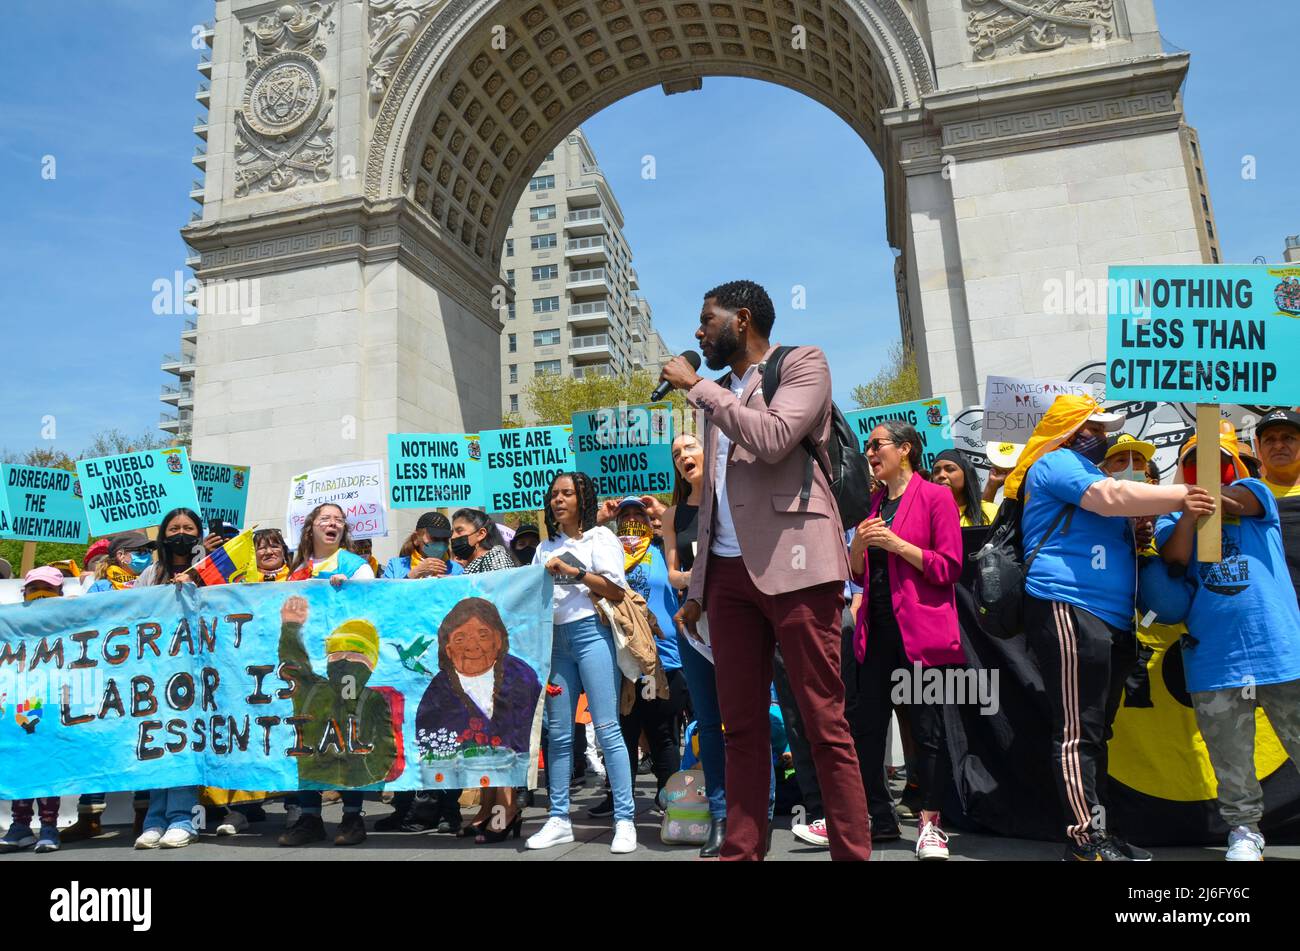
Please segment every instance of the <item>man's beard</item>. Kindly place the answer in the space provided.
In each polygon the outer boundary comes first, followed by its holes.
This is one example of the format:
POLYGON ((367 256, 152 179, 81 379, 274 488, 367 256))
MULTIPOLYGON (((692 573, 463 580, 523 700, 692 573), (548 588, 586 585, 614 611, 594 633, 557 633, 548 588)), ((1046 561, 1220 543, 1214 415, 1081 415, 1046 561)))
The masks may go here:
POLYGON ((720 370, 730 365, 733 358, 740 349, 740 342, 736 333, 734 320, 731 320, 721 331, 717 340, 712 346, 710 356, 706 358, 706 366, 712 370, 720 370))

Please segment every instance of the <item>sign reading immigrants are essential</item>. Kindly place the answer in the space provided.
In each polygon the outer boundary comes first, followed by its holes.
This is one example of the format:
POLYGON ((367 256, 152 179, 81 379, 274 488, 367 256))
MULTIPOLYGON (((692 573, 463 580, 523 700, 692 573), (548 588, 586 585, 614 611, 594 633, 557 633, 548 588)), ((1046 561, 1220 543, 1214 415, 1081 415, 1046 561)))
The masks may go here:
POLYGON ((242 529, 246 517, 249 489, 249 467, 192 461, 191 467, 201 515, 205 523, 215 520, 222 520, 242 529))
POLYGON ((476 434, 388 434, 389 487, 389 505, 394 508, 478 507, 483 505, 483 471, 480 436, 476 434))
POLYGON ((935 458, 940 452, 955 448, 946 397, 928 399, 895 404, 846 413, 846 417, 857 436, 862 451, 866 452, 866 444, 872 431, 882 423, 892 421, 906 422, 916 428, 924 448, 922 464, 927 471, 933 468, 935 458))
POLYGON ((1275 405, 1300 404, 1300 266, 1119 266, 1110 268, 1107 345, 1107 391, 1112 399, 1275 405))
POLYGON ((545 493, 555 475, 573 470, 573 431, 571 426, 542 426, 481 432, 484 465, 485 510, 491 512, 537 511, 545 507, 545 493))
POLYGON ((84 460, 76 462, 89 534, 99 536, 157 525, 170 510, 182 507, 197 511, 200 507, 186 450, 177 447, 135 452, 84 460))
POLYGON ((75 473, 68 470, 5 464, 0 466, 0 538, 19 540, 84 544, 88 539, 85 510, 82 502, 80 481, 75 473))
POLYGON ((384 479, 384 463, 378 459, 317 468, 297 476, 291 480, 286 515, 286 539, 291 546, 296 546, 307 517, 316 506, 325 503, 336 504, 343 510, 352 539, 360 539, 387 536, 384 479))
POLYGON ((1069 395, 1101 397, 1091 383, 989 376, 986 381, 983 423, 983 438, 990 442, 1027 443, 1033 431, 1059 395, 1069 395))
POLYGON ((203 587, 168 585, 0 608, 0 799, 206 784, 227 789, 406 789, 533 785, 552 635, 551 580, 540 566, 414 583, 403 581, 352 581, 335 590, 325 581, 203 587))
POLYGON ((674 472, 671 453, 674 430, 671 403, 661 403, 605 408, 572 415, 572 426, 576 452, 576 468, 592 478, 598 496, 621 496, 668 493, 672 490, 674 472))

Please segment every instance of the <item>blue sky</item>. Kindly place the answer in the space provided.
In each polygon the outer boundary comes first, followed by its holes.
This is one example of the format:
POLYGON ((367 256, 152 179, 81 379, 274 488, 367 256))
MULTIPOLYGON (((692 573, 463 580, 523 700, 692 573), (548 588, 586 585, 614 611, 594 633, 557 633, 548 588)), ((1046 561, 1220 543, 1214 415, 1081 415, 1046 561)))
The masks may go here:
MULTIPOLYGON (((188 198, 193 166, 197 50, 191 46, 192 26, 212 16, 212 0, 5 0, 0 10, 0 294, 6 362, 0 449, 20 450, 41 444, 42 417, 55 416, 58 446, 76 453, 99 431, 115 427, 133 433, 156 426, 160 412, 161 354, 179 350, 180 318, 152 314, 153 283, 182 267, 186 249, 177 232, 197 207, 188 198), (41 178, 45 155, 57 161, 54 180, 41 178)), ((822 345, 830 355, 837 397, 846 404, 851 386, 872 376, 897 330, 891 251, 885 242, 882 173, 867 147, 832 112, 792 91, 753 81, 706 77, 702 92, 667 97, 657 88, 626 98, 584 125, 623 208, 641 285, 670 348, 690 346, 701 290, 742 275, 765 283, 778 305, 777 339, 822 345), (807 287, 807 310, 790 310, 790 288, 807 287), (655 155, 656 179, 641 178, 642 156, 655 155)), ((1228 8, 1210 0, 1156 0, 1167 43, 1194 54, 1184 102, 1189 121, 1200 130, 1226 261, 1278 260, 1286 235, 1300 232, 1300 178, 1296 176, 1298 136, 1293 113, 1295 36, 1300 35, 1300 4, 1251 0, 1228 8), (1257 178, 1242 179, 1245 155, 1256 156, 1257 178)))

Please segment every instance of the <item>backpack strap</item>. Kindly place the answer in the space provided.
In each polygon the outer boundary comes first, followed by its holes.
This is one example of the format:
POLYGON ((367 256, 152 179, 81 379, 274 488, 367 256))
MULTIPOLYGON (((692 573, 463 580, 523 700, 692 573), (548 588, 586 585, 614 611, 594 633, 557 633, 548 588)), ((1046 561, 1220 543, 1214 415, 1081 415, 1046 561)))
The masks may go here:
MULTIPOLYGON (((796 348, 792 346, 778 346, 765 363, 761 387, 765 403, 769 405, 780 383, 781 369, 786 356, 796 348)), ((805 503, 810 500, 814 459, 830 484, 833 480, 817 452, 816 445, 810 437, 805 436, 801 444, 808 456, 805 469, 805 474, 800 494, 801 501, 805 503)))
POLYGON ((1023 571, 1026 576, 1034 560, 1043 546, 1061 524, 1064 518, 1064 525, 1061 533, 1067 533, 1077 506, 1068 505, 1060 511, 1036 547, 1024 563, 1023 571))

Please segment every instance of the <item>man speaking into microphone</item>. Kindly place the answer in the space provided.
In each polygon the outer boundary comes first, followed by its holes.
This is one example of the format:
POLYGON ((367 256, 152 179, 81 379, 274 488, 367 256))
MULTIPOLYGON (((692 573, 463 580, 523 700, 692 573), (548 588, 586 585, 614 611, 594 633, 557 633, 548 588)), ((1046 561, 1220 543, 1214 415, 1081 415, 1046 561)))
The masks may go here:
POLYGON ((774 349, 768 339, 776 315, 766 290, 751 281, 732 281, 706 292, 696 335, 708 369, 731 371, 719 382, 703 379, 685 356, 672 358, 660 378, 682 391, 703 416, 704 480, 699 513, 699 542, 686 601, 676 617, 690 636, 707 608, 721 714, 726 727, 727 832, 720 856, 723 860, 758 860, 764 856, 770 768, 768 711, 774 649, 779 646, 806 730, 823 794, 832 859, 867 860, 871 852, 867 805, 856 753, 844 715, 844 688, 839 674, 843 591, 849 568, 839 513, 827 476, 832 422, 830 373, 824 354, 816 347, 798 347, 786 354, 770 404, 763 398, 762 372, 774 349), (818 453, 808 500, 800 500, 808 463, 806 436, 818 453))

